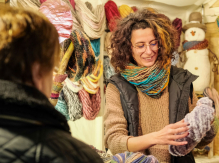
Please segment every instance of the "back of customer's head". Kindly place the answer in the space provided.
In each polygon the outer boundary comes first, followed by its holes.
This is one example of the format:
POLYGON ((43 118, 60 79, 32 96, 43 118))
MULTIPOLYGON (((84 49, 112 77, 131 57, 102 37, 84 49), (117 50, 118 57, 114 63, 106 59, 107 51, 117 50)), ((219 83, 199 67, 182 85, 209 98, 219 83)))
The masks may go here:
POLYGON ((34 86, 42 92, 48 97, 49 96, 52 84, 52 72, 59 55, 59 49, 58 34, 54 26, 50 23, 48 19, 39 13, 32 12, 27 10, 11 8, 0 9, 0 75, 0 79, 12 81, 30 85, 34 86))

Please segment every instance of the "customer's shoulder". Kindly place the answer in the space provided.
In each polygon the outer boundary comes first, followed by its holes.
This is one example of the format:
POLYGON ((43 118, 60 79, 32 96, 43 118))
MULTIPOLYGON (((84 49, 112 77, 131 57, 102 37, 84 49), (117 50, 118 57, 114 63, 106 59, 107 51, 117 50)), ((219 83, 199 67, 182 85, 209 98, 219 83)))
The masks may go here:
POLYGON ((53 129, 49 129, 46 133, 42 135, 43 139, 41 143, 43 147, 43 149, 47 149, 46 151, 42 151, 43 154, 46 155, 48 154, 48 150, 54 154, 54 155, 58 155, 61 159, 62 157, 65 162, 86 163, 91 162, 98 163, 102 162, 101 158, 100 157, 90 146, 79 140, 71 136, 71 134, 67 132, 60 130, 53 129))

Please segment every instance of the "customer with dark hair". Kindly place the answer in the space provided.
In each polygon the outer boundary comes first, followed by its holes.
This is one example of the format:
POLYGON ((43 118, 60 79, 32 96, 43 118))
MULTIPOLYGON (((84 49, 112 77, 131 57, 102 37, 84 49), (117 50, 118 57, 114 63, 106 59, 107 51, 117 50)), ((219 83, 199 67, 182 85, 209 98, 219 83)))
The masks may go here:
MULTIPOLYGON (((106 91, 106 110, 104 118, 105 132, 104 142, 106 147, 110 149, 113 154, 128 151, 133 152, 142 151, 149 155, 153 155, 162 163, 194 163, 195 161, 191 153, 182 157, 174 157, 169 154, 168 145, 178 146, 188 144, 186 141, 180 142, 174 141, 188 136, 189 126, 183 120, 186 114, 193 110, 197 101, 197 98, 193 90, 192 83, 197 77, 186 70, 171 66, 171 59, 174 58, 173 52, 177 50, 177 33, 168 17, 150 8, 148 9, 139 10, 118 22, 117 29, 112 33, 111 42, 111 62, 118 74, 114 75, 109 81, 106 91), (182 132, 182 135, 176 135, 182 132)), ((212 130, 211 135, 207 134, 201 143, 203 146, 211 142, 217 132, 217 128, 216 123, 212 123, 212 130)))
POLYGON ((55 28, 44 16, 34 12, 20 9, 5 8, 0 10, 0 162, 3 163, 11 162, 46 163, 52 162, 57 163, 78 163, 103 162, 98 154, 87 145, 72 137, 65 117, 58 112, 54 108, 48 100, 50 96, 51 91, 54 66, 58 63, 60 49, 58 39, 58 34, 55 28))

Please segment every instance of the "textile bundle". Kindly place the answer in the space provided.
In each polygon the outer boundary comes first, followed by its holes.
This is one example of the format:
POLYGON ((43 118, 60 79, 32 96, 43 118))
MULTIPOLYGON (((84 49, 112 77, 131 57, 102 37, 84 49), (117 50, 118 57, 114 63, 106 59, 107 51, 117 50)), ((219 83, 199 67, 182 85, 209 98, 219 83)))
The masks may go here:
POLYGON ((191 50, 199 50, 206 49, 208 46, 208 41, 206 39, 203 41, 189 41, 185 40, 183 43, 183 49, 188 51, 191 50))
POLYGON ((124 18, 129 15, 129 14, 134 13, 134 12, 131 7, 130 7, 127 5, 122 5, 119 7, 119 11, 122 18, 124 18))
POLYGON ((155 157, 151 155, 147 156, 142 153, 138 152, 135 153, 131 152, 124 152, 126 153, 115 154, 117 155, 113 156, 113 160, 109 163, 158 163, 158 161, 155 157))
POLYGON ((11 7, 15 7, 26 8, 24 9, 30 8, 36 10, 38 10, 41 4, 39 0, 10 0, 10 5, 11 7))
POLYGON ((108 53, 106 54, 111 55, 112 51, 111 46, 111 38, 112 32, 108 32, 105 37, 104 50, 108 53))
POLYGON ((103 65, 101 61, 99 59, 97 66, 95 70, 92 74, 87 76, 86 78, 82 78, 81 80, 83 84, 84 89, 89 93, 92 94, 96 94, 99 89, 99 80, 101 76, 103 73, 103 65))
POLYGON ((103 33, 105 29, 106 22, 104 6, 103 5, 99 5, 95 8, 97 9, 90 10, 84 2, 80 0, 78 0, 76 3, 75 8, 77 15, 81 21, 81 24, 85 33, 89 36, 88 37, 92 39, 96 39, 100 38, 103 33))
POLYGON ((82 103, 83 107, 83 114, 84 118, 88 120, 92 120, 95 119, 99 112, 100 108, 101 100, 100 93, 100 89, 98 89, 97 93, 93 95, 91 95, 83 89, 82 90, 78 92, 78 94, 79 98, 82 103))
POLYGON ((184 156, 190 152, 206 135, 209 132, 214 134, 211 128, 211 123, 214 119, 215 110, 214 109, 212 106, 212 99, 211 101, 208 97, 204 97, 200 99, 199 99, 196 105, 197 105, 191 113, 189 113, 185 116, 184 121, 190 124, 189 133, 190 134, 186 137, 181 139, 175 140, 180 142, 183 141, 187 141, 188 143, 189 144, 178 146, 169 145, 169 152, 174 156, 184 156))
POLYGON ((105 57, 104 60, 104 77, 106 81, 108 79, 115 74, 115 70, 114 69, 110 63, 110 58, 109 57, 105 57))
POLYGON ((68 111, 67 103, 65 102, 64 95, 63 91, 61 91, 59 96, 58 101, 55 107, 55 109, 65 116, 67 121, 68 120, 70 119, 68 111))
POLYGON ((74 82, 75 82, 79 81, 82 77, 86 77, 88 75, 92 73, 95 67, 95 55, 90 42, 89 38, 82 32, 78 30, 74 30, 71 34, 70 38, 74 45, 75 50, 68 62, 67 73, 69 78, 74 82))
POLYGON ((121 18, 121 16, 118 10, 118 8, 114 1, 110 1, 112 0, 109 1, 104 5, 105 9, 106 16, 109 30, 112 31, 116 28, 117 25, 116 20, 121 18))
POLYGON ((131 7, 134 12, 138 11, 137 7, 135 6, 133 6, 131 7))
POLYGON ((67 87, 72 91, 75 93, 76 93, 83 89, 82 83, 81 85, 79 82, 73 82, 68 78, 66 78, 65 82, 67 87))
POLYGON ((82 105, 79 99, 77 94, 72 91, 65 85, 63 88, 64 96, 64 98, 67 104, 69 113, 70 120, 74 121, 81 118, 82 116, 82 105))
POLYGON ((172 24, 175 28, 177 31, 178 36, 177 45, 178 47, 180 44, 180 38, 182 30, 182 20, 178 18, 174 19, 174 21, 172 23, 172 24))
POLYGON ((61 0, 47 0, 47 1, 43 3, 40 7, 39 11, 43 13, 50 21, 56 28, 58 32, 60 37, 69 38, 70 34, 72 30, 73 22, 72 16, 70 8, 67 3, 66 3, 61 0))
POLYGON ((91 40, 91 44, 93 51, 94 49, 95 55, 95 60, 98 61, 99 60, 100 50, 100 39, 94 39, 96 40, 91 40))
POLYGON ((72 15, 73 22, 73 26, 72 30, 78 29, 79 30, 83 32, 84 32, 82 27, 81 24, 80 20, 75 11, 75 4, 74 0, 61 0, 66 3, 67 3, 70 8, 72 15))

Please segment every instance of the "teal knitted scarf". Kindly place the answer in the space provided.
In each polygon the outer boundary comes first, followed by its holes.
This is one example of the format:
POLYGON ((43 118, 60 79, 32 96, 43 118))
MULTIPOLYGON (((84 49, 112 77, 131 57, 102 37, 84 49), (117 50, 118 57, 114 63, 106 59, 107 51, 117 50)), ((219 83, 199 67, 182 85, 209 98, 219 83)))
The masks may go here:
POLYGON ((153 66, 146 68, 148 67, 140 67, 135 65, 131 63, 126 66, 126 68, 121 74, 127 81, 135 86, 141 91, 149 96, 153 98, 160 98, 163 92, 168 85, 169 81, 170 69, 171 65, 169 60, 163 67, 164 68, 160 68, 160 62, 157 61, 153 66))

